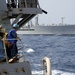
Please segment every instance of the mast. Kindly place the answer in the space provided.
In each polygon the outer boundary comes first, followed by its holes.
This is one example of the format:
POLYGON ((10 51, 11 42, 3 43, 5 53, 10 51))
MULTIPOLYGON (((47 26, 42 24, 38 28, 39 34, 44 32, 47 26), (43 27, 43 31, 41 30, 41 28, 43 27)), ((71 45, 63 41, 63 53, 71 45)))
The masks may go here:
POLYGON ((39 25, 38 20, 38 14, 35 18, 35 26, 38 26, 39 25))
POLYGON ((61 17, 62 22, 62 26, 64 24, 63 19, 64 21, 65 17, 61 17))

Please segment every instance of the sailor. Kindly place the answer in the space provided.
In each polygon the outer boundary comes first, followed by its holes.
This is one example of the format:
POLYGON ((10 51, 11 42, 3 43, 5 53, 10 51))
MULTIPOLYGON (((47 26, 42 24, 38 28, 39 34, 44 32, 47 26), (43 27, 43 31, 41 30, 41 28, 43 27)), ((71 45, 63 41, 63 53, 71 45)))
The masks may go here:
POLYGON ((5 32, 5 28, 2 27, 2 25, 0 25, 0 32, 4 32, 3 33, 5 32))
POLYGON ((7 0, 7 5, 8 9, 15 8, 16 8, 16 2, 18 1, 11 0, 7 0))
POLYGON ((4 37, 5 33, 5 27, 4 29, 2 25, 0 25, 0 39, 2 39, 4 37))
POLYGON ((14 8, 16 8, 16 5, 14 0, 11 0, 11 6, 14 8))
POLYGON ((0 25, 0 29, 2 29, 2 25, 0 25))
POLYGON ((9 58, 10 59, 14 57, 17 57, 18 52, 17 45, 16 46, 18 38, 20 41, 20 39, 21 38, 17 37, 16 29, 17 30, 19 26, 18 24, 14 24, 12 29, 8 32, 7 39, 8 42, 10 42, 10 47, 7 47, 7 54, 9 58))

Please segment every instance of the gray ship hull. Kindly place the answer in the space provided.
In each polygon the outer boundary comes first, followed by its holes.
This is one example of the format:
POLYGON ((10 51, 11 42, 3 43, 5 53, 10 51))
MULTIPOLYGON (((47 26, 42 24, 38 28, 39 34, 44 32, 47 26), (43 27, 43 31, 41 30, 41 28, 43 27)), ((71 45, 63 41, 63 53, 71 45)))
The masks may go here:
POLYGON ((33 34, 34 35, 39 34, 43 34, 48 35, 46 34, 51 35, 55 35, 53 34, 60 35, 75 35, 75 25, 60 25, 56 26, 33 26, 29 28, 24 28, 16 32, 19 34, 33 34))

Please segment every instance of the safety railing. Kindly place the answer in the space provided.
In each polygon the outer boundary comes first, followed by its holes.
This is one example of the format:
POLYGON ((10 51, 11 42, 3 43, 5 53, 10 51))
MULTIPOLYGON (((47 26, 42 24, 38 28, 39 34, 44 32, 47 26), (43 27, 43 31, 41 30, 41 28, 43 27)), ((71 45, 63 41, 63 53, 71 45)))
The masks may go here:
MULTIPOLYGON (((19 40, 17 39, 1 39, 2 42, 3 40, 3 45, 4 49, 3 47, 4 51, 7 64, 8 63, 8 59, 6 47, 5 42, 6 40, 10 41, 11 40, 19 40)), ((22 40, 20 38, 22 48, 22 52, 21 57, 24 57, 24 61, 25 61, 25 57, 24 50, 24 46, 22 40)))
POLYGON ((39 2, 38 0, 7 0, 7 5, 9 9, 14 8, 35 8, 40 7, 39 2))

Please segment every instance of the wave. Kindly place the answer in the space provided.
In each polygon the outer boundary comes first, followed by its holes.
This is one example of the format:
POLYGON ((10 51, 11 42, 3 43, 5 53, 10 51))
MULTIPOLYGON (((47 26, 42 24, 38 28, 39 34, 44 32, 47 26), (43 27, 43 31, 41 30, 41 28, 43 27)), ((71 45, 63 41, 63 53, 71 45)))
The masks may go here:
MULTIPOLYGON (((56 70, 52 70, 52 75, 75 75, 75 73, 66 72, 64 71, 56 70)), ((39 71, 35 71, 37 70, 33 71, 32 70, 32 74, 43 75, 43 70, 39 71)))
POLYGON ((20 53, 24 51, 25 52, 29 53, 36 52, 31 48, 26 48, 23 50, 19 50, 18 52, 20 53))
POLYGON ((52 70, 52 75, 75 75, 75 73, 69 72, 58 70, 52 70))
POLYGON ((43 71, 38 71, 34 70, 36 71, 32 71, 32 75, 42 75, 43 73, 43 71))
POLYGON ((25 51, 28 53, 36 52, 31 48, 29 48, 25 51))

